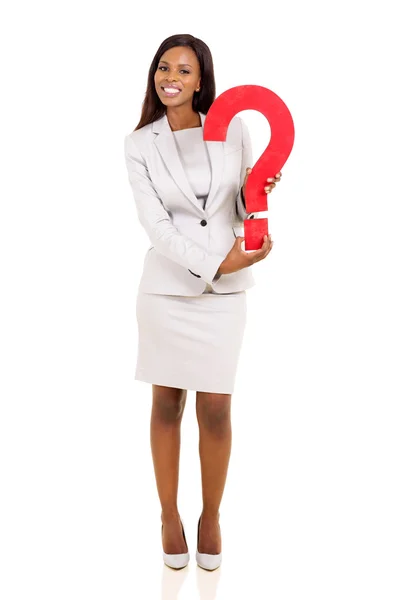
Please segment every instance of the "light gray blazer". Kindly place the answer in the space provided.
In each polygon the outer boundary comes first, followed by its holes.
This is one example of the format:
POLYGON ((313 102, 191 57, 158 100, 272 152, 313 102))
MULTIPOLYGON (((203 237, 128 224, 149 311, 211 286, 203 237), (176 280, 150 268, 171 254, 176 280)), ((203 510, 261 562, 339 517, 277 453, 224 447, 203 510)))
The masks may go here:
MULTIPOLYGON (((246 211, 240 193, 247 167, 252 167, 252 150, 248 128, 242 119, 236 115, 230 122, 225 142, 206 141, 210 159, 212 175, 210 190, 204 210, 194 194, 185 174, 168 120, 165 116, 125 136, 124 144, 126 164, 139 220, 152 243, 145 256, 140 286, 141 291, 153 293, 192 296, 201 295, 208 282, 217 293, 237 292, 255 286, 255 281, 250 266, 233 273, 215 277, 218 268, 232 247, 236 237, 235 227, 243 227, 243 219, 255 217, 246 211)), ((203 128, 206 115, 199 112, 203 128)))

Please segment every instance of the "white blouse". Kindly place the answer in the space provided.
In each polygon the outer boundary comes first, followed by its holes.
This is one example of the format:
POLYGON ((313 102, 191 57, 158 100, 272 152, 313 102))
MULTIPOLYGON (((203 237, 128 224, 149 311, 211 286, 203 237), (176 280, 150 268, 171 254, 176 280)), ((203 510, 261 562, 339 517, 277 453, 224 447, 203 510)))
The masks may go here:
MULTIPOLYGON (((211 164, 206 143, 203 138, 203 128, 199 126, 197 127, 173 131, 175 141, 180 159, 188 181, 193 191, 199 202, 200 206, 204 209, 209 193, 211 185, 211 164)), ((203 293, 215 293, 212 289, 211 285, 207 283, 203 293)), ((219 280, 220 275, 213 279, 213 281, 219 280)))
POLYGON ((204 209, 210 189, 211 183, 211 164, 206 144, 203 139, 203 127, 197 127, 173 131, 175 141, 180 159, 189 183, 202 208, 204 209))

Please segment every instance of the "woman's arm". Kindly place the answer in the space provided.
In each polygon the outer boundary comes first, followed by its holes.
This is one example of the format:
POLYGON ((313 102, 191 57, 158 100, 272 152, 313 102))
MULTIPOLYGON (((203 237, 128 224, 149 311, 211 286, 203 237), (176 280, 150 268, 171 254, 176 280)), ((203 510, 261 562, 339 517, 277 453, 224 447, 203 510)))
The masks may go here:
POLYGON ((156 250, 171 260, 194 272, 207 282, 211 284, 215 277, 219 266, 225 258, 225 256, 209 253, 187 236, 180 233, 172 223, 168 214, 151 181, 145 161, 136 145, 130 136, 126 136, 124 144, 125 152, 125 158, 130 182, 133 193, 139 220, 156 250))

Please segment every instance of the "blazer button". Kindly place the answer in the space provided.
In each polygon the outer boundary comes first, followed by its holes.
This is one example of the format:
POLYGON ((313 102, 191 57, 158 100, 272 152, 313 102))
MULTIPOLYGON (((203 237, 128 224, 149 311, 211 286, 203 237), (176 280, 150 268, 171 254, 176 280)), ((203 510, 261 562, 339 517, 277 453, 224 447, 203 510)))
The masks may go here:
POLYGON ((207 225, 207 221, 204 219, 199 223, 203 226, 207 225))

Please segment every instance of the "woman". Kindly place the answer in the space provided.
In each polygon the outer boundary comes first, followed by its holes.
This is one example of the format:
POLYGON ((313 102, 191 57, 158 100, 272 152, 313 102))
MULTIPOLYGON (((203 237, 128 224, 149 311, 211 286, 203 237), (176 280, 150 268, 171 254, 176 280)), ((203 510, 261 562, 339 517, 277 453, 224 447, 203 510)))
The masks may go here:
MULTIPOLYGON (((151 63, 141 118, 135 130, 125 138, 125 158, 139 219, 152 243, 146 254, 137 298, 138 354, 135 378, 152 384, 151 445, 158 492, 161 504, 163 557, 166 565, 180 569, 188 564, 189 556, 184 529, 177 506, 180 429, 188 389, 196 390, 196 413, 199 426, 203 500, 203 509, 198 523, 196 560, 199 566, 211 570, 219 566, 222 558, 219 513, 231 449, 230 405, 246 318, 246 289, 255 285, 250 266, 268 256, 273 244, 270 236, 266 237, 262 249, 247 253, 240 248, 244 238, 235 234, 234 226, 253 216, 245 210, 245 186, 252 161, 249 134, 244 122, 237 115, 231 120, 225 142, 204 142, 203 126, 206 115, 215 98, 215 85, 212 56, 207 44, 190 35, 173 35, 161 44, 151 63)), ((264 190, 269 193, 280 178, 280 172, 264 190)))

